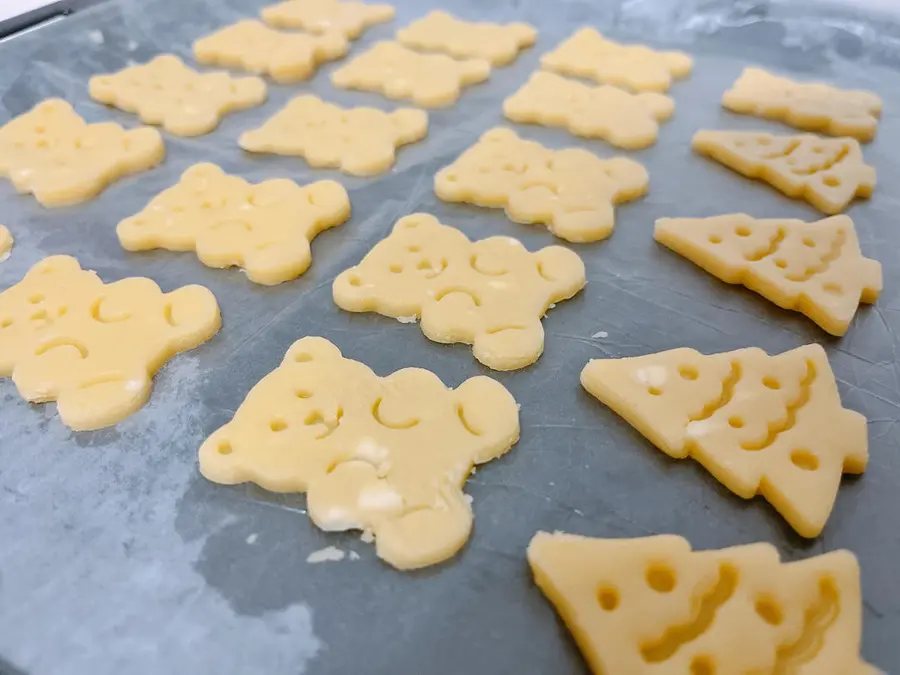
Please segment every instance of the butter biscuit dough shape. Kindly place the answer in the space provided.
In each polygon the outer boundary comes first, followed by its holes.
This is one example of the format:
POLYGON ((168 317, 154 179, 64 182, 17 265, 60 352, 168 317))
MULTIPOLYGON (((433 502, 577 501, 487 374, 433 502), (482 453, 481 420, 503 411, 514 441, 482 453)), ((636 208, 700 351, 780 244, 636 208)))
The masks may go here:
POLYGON ((491 64, 485 59, 457 60, 443 54, 415 52, 395 42, 384 41, 378 43, 333 72, 331 76, 332 84, 338 88, 359 90, 379 93, 391 99, 408 100, 419 106, 427 108, 437 108, 450 106, 458 100, 464 86, 480 83, 488 79, 491 71, 491 64))
POLYGON ((65 100, 48 99, 0 127, 0 175, 9 178, 18 193, 32 194, 43 207, 57 207, 79 204, 96 196, 110 184, 122 177, 148 170, 161 162, 165 155, 164 143, 158 131, 149 127, 127 130, 112 122, 87 124, 65 100))
POLYGON ((602 139, 617 147, 627 149, 642 149, 653 145, 658 138, 659 123, 670 118, 674 110, 674 104, 671 98, 655 92, 631 93, 613 86, 590 86, 546 71, 536 71, 518 91, 504 101, 503 108, 504 116, 514 122, 562 128, 580 137, 602 139))
POLYGON ((537 532, 528 548, 527 557, 536 583, 565 622, 594 673, 608 675, 648 675, 674 673, 777 673, 796 672, 838 675, 874 675, 878 670, 861 660, 862 606, 859 566, 852 552, 840 550, 792 562, 781 562, 776 548, 766 542, 715 550, 692 551, 689 542, 671 534, 632 539, 599 539, 563 533, 537 532))
POLYGON ((195 348, 210 338, 220 329, 219 309, 213 293, 201 286, 184 286, 164 294, 150 278, 132 277, 105 285, 94 272, 82 270, 76 259, 69 256, 51 256, 35 264, 21 282, 0 293, 0 376, 11 377, 23 399, 33 403, 57 401, 60 419, 74 430, 91 430, 113 425, 137 411, 149 397, 152 376, 175 354, 195 348))
POLYGON ((302 95, 295 98, 257 129, 244 132, 239 139, 239 145, 246 151, 303 157, 312 168, 338 168, 351 175, 368 176, 384 172, 394 165, 397 148, 421 140, 428 132, 428 115, 424 111, 413 108, 399 108, 389 113, 371 107, 342 108, 323 101, 312 95, 302 95))
POLYGON ((472 344, 475 359, 495 370, 513 370, 525 367, 537 360, 543 351, 544 335, 541 319, 552 305, 576 295, 585 285, 584 264, 576 253, 563 247, 549 246, 531 254, 518 240, 508 237, 494 237, 472 242, 460 231, 440 223, 431 215, 418 213, 402 218, 396 223, 390 236, 378 243, 359 264, 338 275, 333 284, 333 297, 338 307, 351 312, 373 312, 403 320, 420 317, 423 334, 434 342, 472 344))
POLYGON ((746 68, 732 86, 723 96, 722 105, 732 112, 776 120, 800 129, 822 133, 832 136, 850 136, 862 142, 870 142, 875 136, 883 104, 881 98, 872 92, 861 90, 845 90, 819 82, 800 83, 785 77, 775 75, 758 68, 746 68))
POLYGON ((14 243, 14 238, 6 227, 0 224, 0 262, 6 261, 9 257, 14 243))
POLYGON ((518 406, 508 391, 496 381, 483 376, 470 378, 455 389, 448 389, 434 373, 410 367, 379 378, 364 364, 343 357, 337 347, 321 337, 306 337, 292 344, 279 367, 254 386, 229 423, 212 434, 199 449, 200 472, 215 483, 232 484, 251 481, 270 491, 307 493, 308 515, 317 526, 326 531, 361 530, 373 533, 378 556, 398 569, 412 569, 435 564, 454 556, 467 541, 474 516, 462 489, 473 467, 503 455, 517 442, 519 433, 518 406))
POLYGON ((866 417, 842 406, 836 383, 824 351, 820 345, 807 345, 772 357, 756 347, 706 356, 686 348, 632 358, 591 360, 580 374, 585 389, 637 429, 657 447, 674 459, 693 458, 731 491, 747 500, 760 493, 802 537, 818 537, 831 513, 843 473, 860 474, 865 470, 868 458, 866 417))
POLYGON ((349 49, 349 43, 342 33, 334 32, 315 35, 283 32, 268 27, 260 21, 247 19, 232 24, 194 42, 193 53, 198 62, 202 64, 242 69, 253 73, 271 76, 274 81, 284 84, 307 80, 313 75, 320 64, 344 57, 349 49))
POLYGON ((515 60, 521 50, 534 44, 538 32, 533 26, 519 22, 507 24, 463 21, 442 10, 435 10, 397 31, 396 39, 399 43, 412 49, 445 53, 457 59, 478 58, 487 60, 494 66, 504 66, 515 60))
POLYGON ((834 215, 844 210, 855 197, 866 198, 871 197, 876 181, 876 169, 866 164, 858 141, 852 138, 822 138, 812 134, 788 136, 757 132, 737 132, 700 130, 693 138, 692 145, 694 150, 749 178, 758 179, 768 183, 788 196, 805 200, 824 213, 834 215))
POLYGON ((138 115, 143 123, 163 126, 170 133, 180 136, 197 136, 207 134, 215 129, 225 114, 261 105, 267 98, 266 82, 257 77, 233 77, 224 71, 202 73, 188 67, 175 55, 163 54, 146 63, 128 67, 116 73, 93 76, 89 82, 89 94, 93 100, 138 115))
POLYGON ((729 214, 708 218, 666 218, 657 220, 654 235, 656 240, 726 282, 743 285, 783 308, 800 311, 831 334, 840 336, 846 333, 860 303, 875 303, 882 289, 882 274, 880 262, 863 257, 852 219, 847 216, 834 216, 811 223, 793 219, 755 219, 745 214, 729 214))
POLYGON ((535 142, 522 139, 509 129, 498 127, 485 132, 474 146, 468 149, 452 164, 439 171, 435 177, 435 192, 443 201, 468 203, 491 208, 504 208, 508 217, 515 222, 545 224, 554 235, 572 242, 588 242, 602 240, 611 234, 614 226, 614 205, 643 196, 648 188, 648 173, 642 164, 623 157, 604 160, 580 148, 551 150, 535 142))
POLYGON ((243 268, 251 281, 271 286, 303 275, 311 263, 310 243, 319 232, 342 224, 350 216, 350 203, 346 190, 336 181, 319 181, 302 187, 287 179, 273 179, 253 185, 237 176, 227 175, 215 164, 199 163, 185 171, 179 183, 156 196, 141 212, 120 222, 116 232, 125 250, 140 251, 161 248, 174 251, 196 251, 198 258, 207 266, 217 268, 236 266, 243 268))
POLYGON ((300 28, 311 33, 340 32, 350 39, 355 39, 367 28, 376 24, 390 21, 395 15, 394 6, 387 4, 369 4, 361 2, 337 0, 287 0, 262 8, 261 15, 264 21, 273 26, 284 28, 300 28))
POLYGON ((693 59, 681 51, 657 51, 642 45, 624 45, 608 39, 592 27, 582 27, 554 50, 542 56, 541 67, 564 75, 592 79, 600 83, 642 91, 666 92, 673 80, 687 77, 692 71, 693 59))

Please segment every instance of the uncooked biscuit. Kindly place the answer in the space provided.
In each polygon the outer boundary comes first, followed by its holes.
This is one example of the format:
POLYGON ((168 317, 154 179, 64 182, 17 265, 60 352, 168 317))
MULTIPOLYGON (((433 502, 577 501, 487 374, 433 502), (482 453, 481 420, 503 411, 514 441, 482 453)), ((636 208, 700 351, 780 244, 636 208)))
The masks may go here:
POLYGON ((265 7, 261 11, 262 19, 273 26, 288 28, 300 28, 313 33, 340 32, 350 39, 356 38, 368 27, 391 20, 395 14, 395 8, 388 4, 368 4, 360 2, 333 0, 289 0, 265 7))
POLYGON ((174 251, 195 250, 200 261, 211 267, 239 266, 245 270, 249 279, 259 284, 272 285, 296 278, 305 272, 311 263, 310 242, 320 231, 342 224, 350 215, 350 204, 345 188, 333 181, 321 181, 301 187, 289 179, 273 179, 253 185, 239 177, 226 175, 216 164, 202 163, 191 167, 183 174, 179 183, 157 195, 140 213, 122 220, 117 227, 117 234, 123 247, 131 252, 161 248, 174 251))
POLYGON ((598 82, 637 90, 665 92, 669 89, 672 80, 687 77, 692 69, 692 58, 683 52, 675 51, 657 51, 641 45, 623 45, 606 38, 593 28, 583 26, 554 50, 541 57, 541 67, 566 75, 593 79, 598 82))
POLYGON ((831 334, 840 336, 846 333, 860 302, 871 303, 876 301, 882 288, 881 265, 876 261, 863 257, 853 222, 848 216, 835 216, 816 222, 806 222, 794 219, 755 219, 745 214, 730 214, 709 218, 665 218, 656 221, 655 239, 728 283, 743 284, 781 307, 802 312, 831 334))
POLYGON ((123 176, 147 170, 159 163, 165 155, 163 140, 157 130, 148 127, 126 130, 114 123, 87 124, 65 100, 48 98, 28 112, 15 118, 0 128, 0 176, 7 176, 19 193, 32 193, 39 203, 48 207, 74 205, 93 198, 109 184, 123 176))
POLYGON ((669 97, 653 92, 633 94, 612 86, 591 86, 544 71, 538 71, 514 94, 503 102, 503 112, 507 119, 517 122, 564 128, 576 135, 587 138, 601 138, 615 146, 627 149, 641 149, 656 143, 660 123, 672 116, 675 104, 669 97))
POLYGON ((689 542, 671 534, 632 539, 597 539, 562 533, 538 532, 528 546, 528 559, 536 582, 564 620, 594 673, 608 675, 787 673, 874 675, 878 670, 861 660, 862 604, 858 563, 850 551, 839 550, 797 561, 781 562, 777 548, 764 542, 716 550, 692 551, 689 542))
POLYGON ((454 390, 448 389, 434 373, 410 367, 381 378, 361 363, 343 357, 337 347, 321 337, 306 337, 292 344, 279 367, 261 380, 249 393, 231 421, 211 435, 199 449, 200 472, 210 480, 227 485, 249 481, 276 492, 308 492, 308 514, 315 524, 326 531, 361 530, 374 534, 378 556, 396 568, 411 569, 436 564, 454 555, 468 539, 474 515, 462 489, 474 465, 485 463, 507 452, 519 438, 518 405, 501 384, 484 376, 470 378, 454 390))
POLYGON ((532 364, 543 352, 544 334, 541 319, 553 304, 574 296, 585 285, 585 268, 579 256, 564 247, 550 246, 532 254, 518 241, 509 237, 494 237, 472 242, 460 231, 442 224, 433 216, 419 213, 400 218, 390 236, 378 243, 359 264, 338 275, 333 284, 334 301, 344 310, 356 312, 374 312, 400 319, 421 316, 421 328, 426 337, 436 342, 472 344, 475 358, 494 370, 514 370, 532 364))
POLYGON ((524 23, 499 24, 495 23, 462 21, 444 11, 436 10, 397 31, 397 41, 413 49, 446 53, 455 58, 479 58, 487 60, 495 66, 502 66, 511 63, 522 49, 534 44, 538 32, 534 27, 524 23))
POLYGON ((317 35, 284 32, 272 29, 257 20, 242 20, 196 41, 193 46, 193 53, 199 63, 234 68, 239 68, 258 74, 268 74, 278 83, 290 83, 308 79, 321 63, 341 58, 347 53, 349 45, 343 34, 334 32, 317 35))
POLYGON ((730 90, 725 92, 722 101, 723 106, 731 111, 780 121, 800 129, 824 133, 833 136, 852 136, 863 142, 871 141, 875 135, 882 108, 882 99, 872 92, 860 90, 843 90, 820 82, 800 83, 785 77, 776 76, 758 68, 746 68, 730 90))
POLYGON ((208 133, 216 128, 225 114, 259 105, 266 100, 267 89, 264 81, 257 77, 233 77, 225 72, 200 73, 188 67, 174 54, 162 54, 145 64, 132 66, 115 73, 93 76, 89 83, 89 94, 94 100, 137 115, 147 124, 162 125, 168 132, 181 136, 196 136, 208 133))
POLYGON ((738 132, 701 130, 693 137, 692 146, 695 151, 711 158, 747 177, 765 181, 790 197, 804 199, 824 213, 831 215, 842 212, 855 197, 869 198, 876 184, 876 169, 866 164, 858 141, 852 138, 827 139, 810 134, 787 136, 758 132, 738 132))
POLYGON ((442 54, 423 54, 410 50, 395 42, 380 42, 332 73, 331 80, 335 87, 380 93, 389 98, 409 100, 417 105, 428 108, 450 106, 458 100, 463 86, 482 82, 488 79, 491 69, 489 61, 481 59, 457 60, 442 54))
POLYGON ((12 235, 6 227, 0 224, 0 263, 8 259, 14 242, 12 235))
POLYGON ((641 164, 623 157, 604 160, 582 149, 572 148, 554 151, 535 142, 521 139, 511 130, 497 127, 484 133, 476 144, 464 152, 454 163, 438 172, 435 177, 435 192, 440 199, 452 202, 466 202, 493 208, 504 208, 510 220, 523 223, 544 223, 557 236, 572 242, 589 242, 607 238, 614 228, 614 204, 640 197, 647 191, 648 173, 641 164))
POLYGON ((706 356, 686 348, 632 358, 591 360, 580 374, 585 389, 624 418, 666 454, 676 459, 693 457, 731 491, 746 499, 762 494, 802 537, 818 537, 831 513, 843 473, 858 474, 865 470, 868 458, 866 417, 842 406, 835 379, 822 346, 810 344, 772 357, 756 347, 706 356))
POLYGON ((82 270, 77 260, 69 256, 51 256, 35 264, 21 282, 0 293, 0 376, 11 377, 23 399, 34 403, 56 401, 62 422, 75 430, 89 430, 113 425, 140 409, 150 394, 152 376, 171 356, 199 345, 213 336, 220 327, 219 309, 213 293, 201 286, 185 286, 165 294, 148 278, 132 277, 105 285, 94 272, 82 270))
POLYGON ((242 134, 238 143, 243 149, 253 152, 265 152, 303 157, 313 168, 338 168, 350 174, 364 176, 380 173, 389 169, 395 162, 396 148, 422 139, 428 131, 428 117, 424 111, 410 108, 401 108, 388 113, 370 107, 342 108, 323 101, 312 95, 303 95, 293 99, 261 127, 242 134))

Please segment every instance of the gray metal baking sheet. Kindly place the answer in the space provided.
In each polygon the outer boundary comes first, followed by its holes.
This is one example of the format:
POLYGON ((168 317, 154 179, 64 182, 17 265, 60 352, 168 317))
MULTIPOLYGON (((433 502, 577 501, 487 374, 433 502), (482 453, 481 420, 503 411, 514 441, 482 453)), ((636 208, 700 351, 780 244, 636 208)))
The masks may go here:
MULTIPOLYGON (((768 540, 789 560, 846 547, 860 558, 864 599, 864 657, 888 672, 900 672, 900 528, 900 458, 898 454, 900 307, 900 161, 900 27, 889 20, 817 6, 746 1, 400 0, 395 22, 372 29, 352 48, 352 55, 438 4, 471 19, 526 20, 540 27, 539 43, 508 68, 496 69, 489 83, 469 88, 455 107, 432 113, 428 139, 402 150, 391 173, 366 180, 310 169, 299 159, 246 155, 235 145, 239 132, 257 126, 292 96, 309 90, 335 103, 396 106, 376 95, 338 91, 327 82, 332 63, 307 85, 273 86, 267 105, 227 117, 216 132, 193 140, 166 136, 168 157, 158 169, 116 182, 98 198, 81 206, 47 211, 0 180, 0 219, 17 238, 11 258, 0 266, 0 289, 10 286, 45 255, 69 252, 108 281, 134 275, 152 276, 166 291, 187 283, 206 284, 219 298, 225 325, 210 343, 171 360, 157 376, 150 404, 117 427, 89 434, 65 430, 53 407, 23 404, 9 381, 0 381, 0 658, 33 675, 196 673, 338 674, 583 673, 587 670, 567 632, 531 581, 523 551, 538 528, 618 538, 664 532, 684 535, 699 549, 768 540), (618 208, 616 233, 605 242, 575 247, 586 262, 589 282, 583 293, 551 311, 545 321, 546 349, 538 364, 516 373, 493 373, 521 402, 522 438, 508 455, 483 467, 468 483, 476 514, 475 529, 466 549, 446 564, 408 575, 389 569, 357 535, 320 533, 308 522, 302 496, 277 496, 249 486, 223 487, 205 482, 196 469, 196 450, 205 436, 229 419, 248 391, 300 336, 323 335, 382 375, 409 365, 432 369, 450 386, 483 372, 466 346, 442 346, 426 341, 418 328, 378 316, 341 313, 331 300, 331 280, 356 261, 405 214, 424 210, 478 238, 499 234, 517 236, 531 249, 558 242, 544 229, 511 223, 498 211, 443 204, 432 193, 432 176, 487 129, 501 122, 500 102, 523 82, 545 52, 581 24, 592 24, 618 38, 686 49, 697 57, 693 77, 672 87, 677 111, 652 149, 628 154, 645 163, 652 179, 648 197, 618 208), (845 339, 831 339, 801 315, 779 310, 749 291, 724 285, 652 241, 654 219, 745 211, 759 217, 819 217, 812 209, 690 153, 689 140, 697 128, 784 130, 779 124, 730 115, 719 108, 719 96, 747 64, 878 91, 885 99, 885 119, 864 156, 880 171, 875 198, 851 207, 864 252, 884 264, 885 290, 876 306, 863 309, 845 339), (819 539, 802 541, 764 501, 737 499, 694 463, 671 461, 579 388, 578 372, 590 358, 632 356, 687 345, 709 353, 754 345, 777 353, 815 340, 827 348, 845 405, 869 417, 871 461, 864 477, 844 481, 831 519, 819 539), (315 239, 313 266, 301 279, 271 289, 253 285, 240 272, 206 269, 192 254, 123 252, 113 229, 195 162, 207 160, 253 181, 285 176, 303 182, 331 176, 348 187, 354 209, 350 222, 315 239), (328 544, 360 553, 357 561, 309 565, 305 557, 328 544)), ((191 41, 217 27, 257 11, 263 0, 138 0, 107 2, 0 45, 0 123, 50 96, 64 96, 87 120, 136 124, 135 117, 94 104, 86 94, 87 78, 172 50, 188 58, 191 41)), ((604 142, 579 140, 558 130, 518 126, 519 134, 552 146, 582 146, 606 157, 618 153, 604 142)))

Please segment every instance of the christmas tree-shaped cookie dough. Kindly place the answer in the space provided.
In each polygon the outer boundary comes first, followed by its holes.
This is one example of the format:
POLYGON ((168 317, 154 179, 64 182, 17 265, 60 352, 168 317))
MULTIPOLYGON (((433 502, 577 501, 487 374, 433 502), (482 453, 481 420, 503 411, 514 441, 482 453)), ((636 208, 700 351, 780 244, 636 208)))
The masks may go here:
POLYGON ((730 214, 708 218, 663 218, 656 222, 655 239, 729 284, 743 284, 781 307, 802 312, 830 333, 839 336, 845 334, 861 302, 874 303, 882 288, 881 264, 862 255, 853 222, 848 216, 833 216, 817 222, 806 222, 794 219, 755 219, 745 214, 730 214))
POLYGON ((764 542, 718 550, 692 551, 690 544, 679 536, 664 535, 633 539, 598 539, 568 534, 539 532, 532 538, 527 555, 536 583, 564 620, 594 673, 605 675, 729 675, 741 673, 794 674, 873 675, 879 671, 860 659, 862 612, 859 567, 852 552, 840 550, 794 562, 781 563, 777 549, 764 542))
POLYGON ((745 499, 760 494, 804 537, 815 537, 821 532, 832 510, 843 473, 859 474, 865 470, 868 454, 866 419, 861 414, 842 407, 835 380, 824 351, 819 345, 807 345, 772 357, 756 347, 706 356, 687 347, 634 358, 591 360, 580 374, 585 389, 625 419, 666 454, 677 459, 693 457, 729 489, 745 499))
POLYGON ((775 135, 763 132, 738 132, 701 130, 693 136, 692 147, 696 152, 710 157, 744 176, 765 181, 792 198, 802 198, 826 214, 835 214, 843 211, 855 197, 869 198, 876 184, 876 169, 866 164, 858 141, 852 138, 823 138, 810 134, 789 136, 775 135))

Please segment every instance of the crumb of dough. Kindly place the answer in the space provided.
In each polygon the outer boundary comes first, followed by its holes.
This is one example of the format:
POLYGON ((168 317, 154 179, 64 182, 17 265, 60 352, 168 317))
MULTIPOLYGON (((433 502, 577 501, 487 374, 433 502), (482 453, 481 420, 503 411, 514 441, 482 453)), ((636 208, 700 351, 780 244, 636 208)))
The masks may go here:
POLYGON ((306 562, 310 564, 315 564, 325 562, 337 562, 343 560, 346 552, 333 546, 328 546, 312 553, 307 557, 306 562))

